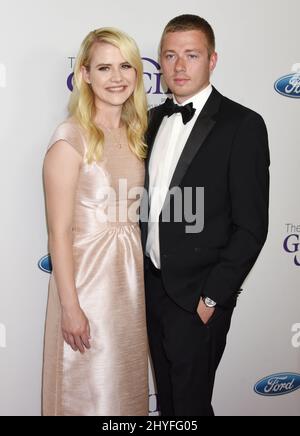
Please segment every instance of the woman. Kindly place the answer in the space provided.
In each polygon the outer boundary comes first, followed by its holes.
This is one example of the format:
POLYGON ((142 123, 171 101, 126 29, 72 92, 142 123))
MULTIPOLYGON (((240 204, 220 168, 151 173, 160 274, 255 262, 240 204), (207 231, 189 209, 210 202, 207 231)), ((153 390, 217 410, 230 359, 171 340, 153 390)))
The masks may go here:
POLYGON ((138 209, 138 202, 128 195, 144 184, 144 160, 146 153, 146 146, 143 140, 147 125, 147 106, 143 83, 143 67, 137 46, 131 38, 116 29, 105 28, 92 31, 83 42, 75 65, 74 86, 69 108, 71 117, 58 127, 51 140, 44 162, 44 176, 49 236, 49 247, 53 268, 50 284, 46 324, 43 381, 43 415, 48 416, 135 416, 148 414, 147 345, 145 318, 142 255, 137 213, 128 213, 138 209))

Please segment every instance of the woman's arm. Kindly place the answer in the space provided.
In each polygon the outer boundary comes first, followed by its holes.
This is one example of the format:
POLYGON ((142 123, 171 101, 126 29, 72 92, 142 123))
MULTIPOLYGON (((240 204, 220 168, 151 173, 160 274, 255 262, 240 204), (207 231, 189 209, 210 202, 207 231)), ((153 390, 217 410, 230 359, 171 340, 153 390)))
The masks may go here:
POLYGON ((58 290, 62 309, 62 328, 64 339, 75 351, 79 350, 84 353, 84 347, 89 348, 89 340, 90 336, 88 320, 80 307, 79 301, 75 284, 74 271, 74 265, 72 247, 72 232, 74 205, 77 184, 82 157, 65 141, 59 141, 49 149, 45 158, 44 165, 44 178, 49 239, 49 249, 53 268, 53 272, 58 290))

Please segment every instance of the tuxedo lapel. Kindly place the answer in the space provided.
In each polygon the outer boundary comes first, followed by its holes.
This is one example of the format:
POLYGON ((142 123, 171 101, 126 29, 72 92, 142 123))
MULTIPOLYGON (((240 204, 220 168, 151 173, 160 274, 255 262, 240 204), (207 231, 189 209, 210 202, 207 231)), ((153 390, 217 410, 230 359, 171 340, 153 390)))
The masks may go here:
MULTIPOLYGON (((187 170, 198 152, 203 145, 206 139, 212 130, 216 123, 215 116, 219 110, 222 97, 220 93, 214 88, 208 100, 198 118, 189 137, 179 160, 169 187, 169 192, 173 187, 179 186, 187 170)), ((163 209, 167 206, 170 198, 168 195, 164 204, 163 209)))
POLYGON ((145 188, 147 192, 149 188, 149 164, 154 143, 156 137, 164 116, 162 109, 162 106, 159 106, 152 111, 152 114, 150 111, 149 121, 149 125, 146 140, 148 148, 148 152, 147 157, 145 163, 146 170, 145 179, 145 188))
MULTIPOLYGON (((151 153, 155 139, 162 121, 164 117, 163 109, 162 105, 155 108, 154 108, 152 112, 150 110, 149 122, 149 126, 147 134, 147 142, 148 148, 150 152, 151 153)), ((149 152, 148 154, 148 159, 149 157, 149 152)))
POLYGON ((164 116, 162 109, 162 106, 159 106, 150 111, 149 116, 149 125, 148 130, 146 136, 146 141, 148 149, 147 157, 145 161, 145 182, 144 187, 145 191, 143 196, 142 196, 140 208, 140 219, 142 234, 142 241, 143 247, 145 250, 148 230, 149 208, 149 186, 150 182, 149 171, 149 164, 154 142, 164 116))
POLYGON ((179 185, 183 178, 188 168, 196 155, 202 146, 205 140, 215 125, 215 121, 207 116, 199 116, 195 125, 190 135, 179 160, 172 179, 170 185, 170 190, 174 187, 179 185))

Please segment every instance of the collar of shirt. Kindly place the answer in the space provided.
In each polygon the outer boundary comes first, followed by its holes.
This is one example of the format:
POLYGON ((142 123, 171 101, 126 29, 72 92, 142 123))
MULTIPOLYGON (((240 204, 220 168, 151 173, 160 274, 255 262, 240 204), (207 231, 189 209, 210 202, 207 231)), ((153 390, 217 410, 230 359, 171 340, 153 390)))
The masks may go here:
POLYGON ((175 96, 173 96, 173 99, 174 103, 180 106, 183 106, 190 103, 193 103, 193 107, 196 109, 196 113, 199 115, 208 99, 213 89, 211 84, 208 85, 208 86, 192 97, 180 105, 176 100, 175 96))

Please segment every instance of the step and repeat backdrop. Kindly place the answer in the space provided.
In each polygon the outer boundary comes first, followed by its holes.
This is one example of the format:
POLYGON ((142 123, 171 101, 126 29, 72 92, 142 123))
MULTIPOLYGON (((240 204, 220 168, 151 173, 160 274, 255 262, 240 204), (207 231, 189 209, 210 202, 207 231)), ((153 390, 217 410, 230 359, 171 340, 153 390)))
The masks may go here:
MULTIPOLYGON (((157 52, 160 36, 165 24, 176 15, 189 12, 205 17, 215 29, 219 62, 211 82, 221 93, 262 114, 268 127, 271 153, 271 192, 269 237, 257 264, 244 284, 244 290, 234 316, 225 354, 217 374, 213 403, 217 415, 300 415, 300 106, 299 0, 287 0, 284 4, 278 0, 194 0, 163 2, 154 0, 146 3, 134 0, 107 2, 100 0, 41 0, 0 0, 0 134, 1 156, 0 186, 1 194, 0 233, 1 237, 0 332, 0 415, 40 416, 43 333, 50 267, 47 249, 47 238, 42 181, 42 162, 49 139, 54 129, 67 115, 67 104, 71 88, 74 63, 81 41, 90 30, 105 26, 119 27, 135 38, 140 47, 144 64, 144 79, 150 107, 159 104, 166 98, 163 90, 157 52)), ((157 399, 151 375, 149 390, 149 415, 157 415, 157 399)))

